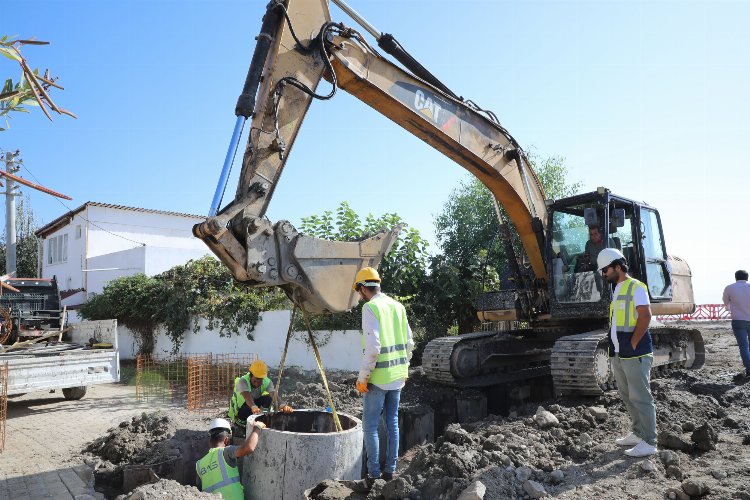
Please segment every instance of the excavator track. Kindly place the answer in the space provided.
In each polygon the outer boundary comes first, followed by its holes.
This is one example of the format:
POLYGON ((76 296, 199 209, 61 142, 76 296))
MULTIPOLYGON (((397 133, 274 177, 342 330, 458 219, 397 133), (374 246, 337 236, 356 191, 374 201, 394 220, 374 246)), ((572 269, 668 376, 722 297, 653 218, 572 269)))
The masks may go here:
MULTIPOLYGON (((607 334, 605 330, 595 330, 584 333, 559 337, 556 341, 535 339, 525 332, 482 332, 434 339, 426 346, 421 360, 425 375, 430 381, 455 387, 482 387, 539 377, 551 374, 557 395, 598 395, 616 387, 609 360, 607 334)), ((697 369, 704 365, 705 353, 702 337, 698 330, 669 327, 651 327, 654 344, 654 369, 682 368, 697 369)))
MULTIPOLYGON (((556 394, 571 395, 597 395, 616 386, 609 361, 607 334, 603 329, 581 334, 562 337, 554 344, 551 360, 551 368, 556 394)), ((651 327, 654 349, 654 359, 652 368, 678 368, 697 369, 703 366, 705 359, 705 346, 700 331, 693 329, 666 327, 651 327)))
POLYGON ((477 387, 488 386, 543 376, 549 374, 549 349, 551 343, 540 348, 534 342, 505 333, 493 332, 480 332, 462 335, 437 338, 428 343, 422 355, 422 364, 425 375, 430 381, 456 387, 477 387), (471 374, 467 376, 461 374, 462 368, 466 371, 467 360, 476 358, 480 367, 494 357, 496 362, 503 357, 497 370, 470 370, 471 374))
POLYGON ((594 331, 581 334, 562 337, 555 342, 551 358, 551 370, 556 394, 562 394, 597 395, 606 390, 614 387, 612 374, 608 356, 606 335, 605 331, 594 331))

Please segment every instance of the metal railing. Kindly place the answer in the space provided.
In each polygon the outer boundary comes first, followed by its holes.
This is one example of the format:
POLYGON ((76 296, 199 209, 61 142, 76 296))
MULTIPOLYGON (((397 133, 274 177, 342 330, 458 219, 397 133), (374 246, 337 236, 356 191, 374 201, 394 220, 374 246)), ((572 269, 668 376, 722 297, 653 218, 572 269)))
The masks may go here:
POLYGON ((731 319, 729 310, 722 304, 700 304, 702 305, 697 305, 695 311, 691 314, 661 315, 657 316, 657 320, 662 321, 718 321, 731 319))

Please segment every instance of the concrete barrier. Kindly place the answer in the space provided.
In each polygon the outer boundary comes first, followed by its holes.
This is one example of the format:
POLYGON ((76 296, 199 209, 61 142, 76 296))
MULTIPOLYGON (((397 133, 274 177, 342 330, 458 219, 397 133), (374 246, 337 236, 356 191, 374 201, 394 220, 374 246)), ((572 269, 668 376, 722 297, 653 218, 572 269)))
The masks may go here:
POLYGON ((324 411, 310 410, 297 410, 290 414, 259 415, 248 418, 248 429, 256 419, 265 423, 269 427, 262 432, 255 451, 242 459, 241 481, 244 487, 246 500, 289 499, 304 498, 304 491, 327 479, 345 479, 352 480, 361 478, 363 451, 363 434, 361 420, 338 412, 343 431, 335 432, 332 414, 324 411))

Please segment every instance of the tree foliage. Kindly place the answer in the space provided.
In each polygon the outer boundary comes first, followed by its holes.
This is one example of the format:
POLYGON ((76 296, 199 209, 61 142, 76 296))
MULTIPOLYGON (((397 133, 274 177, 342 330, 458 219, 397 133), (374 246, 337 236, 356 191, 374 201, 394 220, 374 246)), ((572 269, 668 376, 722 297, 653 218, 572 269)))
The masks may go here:
MULTIPOLYGON (((30 199, 27 195, 25 198, 18 198, 16 205, 16 277, 37 277, 38 267, 38 245, 36 237, 34 233, 38 229, 35 216, 30 203, 30 199)), ((4 230, 0 236, 0 274, 3 275, 7 273, 6 266, 6 254, 7 250, 6 241, 6 235, 4 230)))
POLYGON ((237 335, 241 328, 248 328, 248 339, 253 340, 252 332, 263 311, 290 307, 288 301, 279 289, 251 289, 235 281, 225 266, 213 258, 207 256, 197 260, 193 260, 152 277, 141 274, 118 278, 109 282, 101 294, 93 295, 79 311, 84 319, 100 319, 115 318, 138 335, 139 350, 146 353, 152 352, 154 345, 154 333, 161 326, 172 340, 174 352, 179 349, 186 331, 191 330, 196 334, 200 328, 199 318, 205 318, 209 329, 218 329, 221 336, 237 335))
MULTIPOLYGON (((396 213, 388 213, 378 217, 368 214, 363 221, 344 200, 335 211, 325 211, 321 214, 302 218, 301 232, 319 238, 344 241, 357 241, 370 236, 382 230, 389 230, 400 224, 401 228, 398 239, 380 264, 379 269, 384 289, 390 294, 397 297, 410 297, 418 292, 423 282, 427 267, 427 241, 422 238, 418 230, 410 227, 396 213)), ((339 314, 310 316, 312 330, 335 330, 360 328, 361 305, 351 311, 339 314)), ((306 329, 300 313, 295 322, 295 328, 299 330, 306 329)))
MULTIPOLYGON (((454 190, 435 220, 436 236, 443 255, 432 262, 430 277, 431 285, 447 292, 441 297, 435 297, 447 301, 441 310, 450 317, 449 325, 455 325, 460 333, 472 332, 478 323, 475 304, 478 293, 511 286, 507 254, 499 233, 500 226, 491 193, 476 177, 469 177, 454 190), (463 293, 451 292, 455 289, 454 279, 460 283, 463 293)), ((529 159, 545 192, 547 198, 561 198, 575 194, 582 187, 579 182, 569 183, 568 170, 562 157, 555 156, 544 158, 531 154, 529 159)), ((518 254, 520 247, 515 231, 511 230, 512 244, 518 254)), ((501 218, 507 223, 508 217, 500 206, 501 218)))
MULTIPOLYGON (((30 68, 26 60, 21 53, 21 48, 25 45, 46 45, 50 42, 45 42, 33 40, 15 40, 4 34, 0 39, 0 55, 18 63, 21 70, 21 77, 14 83, 13 78, 7 78, 0 89, 0 117, 4 117, 7 128, 11 112, 19 112, 28 113, 27 106, 39 106, 48 119, 53 120, 47 108, 59 114, 64 114, 76 118, 71 112, 56 105, 50 95, 50 88, 64 89, 56 83, 57 78, 50 76, 49 71, 45 70, 44 75, 40 75, 39 70, 30 68)), ((6 130, 0 127, 0 131, 6 130)))
POLYGON ((337 207, 335 217, 332 211, 326 211, 321 215, 313 215, 309 217, 303 217, 300 231, 314 237, 332 240, 349 241, 358 241, 384 230, 389 230, 400 225, 401 229, 397 240, 379 266, 379 270, 384 286, 392 293, 398 295, 407 295, 415 293, 421 283, 427 264, 427 241, 422 238, 418 230, 410 227, 396 213, 387 213, 379 217, 368 214, 363 222, 345 200, 337 207))

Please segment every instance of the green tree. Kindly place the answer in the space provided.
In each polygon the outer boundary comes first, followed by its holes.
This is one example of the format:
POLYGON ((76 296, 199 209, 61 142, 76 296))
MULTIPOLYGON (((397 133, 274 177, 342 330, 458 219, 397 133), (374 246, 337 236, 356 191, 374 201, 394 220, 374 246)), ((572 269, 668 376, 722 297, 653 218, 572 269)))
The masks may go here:
MULTIPOLYGON (((30 202, 30 198, 27 196, 24 198, 18 198, 16 205, 16 277, 37 277, 38 267, 38 244, 37 239, 34 233, 38 229, 35 216, 30 202)), ((6 274, 6 236, 4 230, 0 236, 0 275, 6 274)))
MULTIPOLYGON (((4 117, 7 128, 11 112, 19 112, 28 113, 27 106, 39 106, 48 119, 53 120, 47 108, 59 114, 63 114, 76 118, 71 112, 56 105, 50 95, 50 87, 64 89, 56 83, 57 78, 49 76, 49 71, 45 70, 44 75, 40 75, 38 69, 31 69, 21 53, 21 48, 25 45, 46 45, 50 43, 33 40, 15 40, 4 34, 0 39, 0 54, 17 63, 21 70, 21 75, 15 84, 12 78, 7 78, 0 90, 0 117, 4 117)), ((0 127, 0 131, 6 130, 0 127)))
POLYGON ((335 215, 330 211, 324 211, 322 215, 314 215, 302 218, 300 231, 311 236, 330 240, 355 241, 363 239, 383 230, 388 230, 400 225, 401 229, 398 239, 380 264, 379 271, 385 285, 391 294, 402 296, 414 294, 419 288, 427 267, 427 241, 422 238, 418 230, 410 227, 396 213, 387 213, 377 218, 369 213, 363 222, 346 201, 340 203, 335 215))
POLYGON ((174 352, 179 349, 186 331, 192 329, 195 334, 199 331, 201 317, 207 320, 209 329, 219 329, 220 336, 238 335, 240 328, 248 328, 248 339, 253 340, 252 332, 263 311, 289 307, 289 302, 278 288, 249 288, 233 279, 227 268, 214 258, 208 256, 193 260, 152 277, 148 277, 143 274, 118 278, 110 281, 101 294, 93 295, 79 311, 84 319, 102 319, 115 318, 138 335, 139 351, 146 353, 152 352, 154 345, 154 333, 161 325, 172 340, 174 352))
MULTIPOLYGON (((427 251, 428 243, 421 236, 418 230, 410 227, 397 214, 389 213, 377 217, 369 213, 363 221, 344 200, 335 211, 325 211, 321 214, 302 218, 300 231, 308 235, 324 239, 346 241, 357 241, 372 235, 384 229, 389 230, 398 225, 402 228, 396 241, 390 251, 383 259, 379 267, 379 273, 383 281, 383 285, 387 292, 403 301, 408 309, 411 298, 419 291, 426 275, 428 259, 427 251)), ((311 316, 311 327, 315 330, 332 330, 360 328, 361 314, 361 306, 357 306, 352 311, 330 315, 311 316)), ((306 328, 300 313, 295 322, 295 329, 302 330, 306 328)))
MULTIPOLYGON (((453 326, 461 333, 472 332, 477 325, 475 302, 479 292, 496 290, 498 286, 509 285, 509 266, 505 249, 500 237, 500 226, 491 192, 475 177, 469 177, 456 188, 435 220, 436 234, 442 255, 433 260, 427 286, 445 291, 430 299, 443 305, 444 321, 451 320, 442 327, 449 329, 453 326), (463 293, 455 293, 457 285, 463 293)), ((561 198, 575 194, 580 189, 581 183, 569 183, 567 168, 562 157, 554 156, 543 159, 532 153, 529 159, 545 191, 547 198, 561 198)), ((512 243, 518 255, 520 248, 517 236, 511 227, 512 243)), ((508 219, 504 211, 500 208, 501 217, 507 223, 508 219)))

